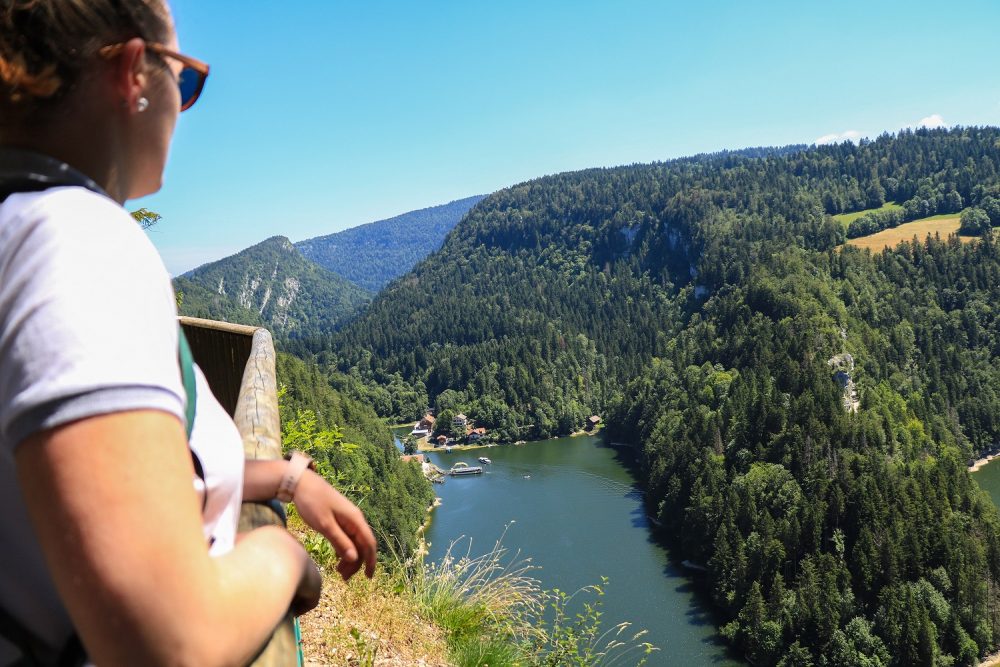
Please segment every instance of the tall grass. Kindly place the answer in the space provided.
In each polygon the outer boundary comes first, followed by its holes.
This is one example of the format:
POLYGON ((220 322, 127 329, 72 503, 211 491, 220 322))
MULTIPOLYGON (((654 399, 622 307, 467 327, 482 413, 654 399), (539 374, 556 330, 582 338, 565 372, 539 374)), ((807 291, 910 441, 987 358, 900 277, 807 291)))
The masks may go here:
POLYGON ((461 539, 452 542, 441 560, 436 563, 428 563, 420 550, 405 570, 408 575, 407 583, 429 617, 455 640, 463 640, 472 637, 501 634, 512 641, 519 642, 528 639, 529 622, 538 618, 544 609, 544 595, 539 582, 530 573, 536 569, 527 558, 521 558, 520 553, 510 554, 502 544, 503 534, 488 553, 475 557, 471 557, 472 541, 461 539), (465 541, 467 545, 464 554, 457 551, 465 541))
MULTIPOLYGON (((643 665, 657 648, 643 640, 646 631, 633 632, 627 622, 603 629, 601 606, 607 579, 569 594, 561 590, 544 590, 534 573, 538 568, 518 552, 511 552, 502 545, 507 529, 485 554, 472 556, 472 540, 462 538, 451 543, 444 556, 438 562, 428 562, 426 546, 423 542, 408 560, 390 546, 374 582, 354 581, 345 589, 355 593, 352 603, 371 610, 355 615, 361 631, 353 626, 335 641, 354 656, 352 664, 376 664, 376 656, 392 655, 390 619, 380 619, 387 603, 399 617, 418 617, 446 639, 448 663, 460 667, 537 667, 643 665)), ((307 528, 292 510, 289 523, 314 559, 334 580, 336 556, 324 538, 307 528)))
POLYGON ((572 594, 556 590, 544 590, 532 573, 538 568, 518 552, 511 553, 502 545, 504 534, 487 553, 473 557, 471 540, 460 539, 452 542, 441 561, 428 564, 420 553, 399 568, 402 583, 416 599, 426 619, 444 630, 452 660, 460 667, 488 666, 643 665, 656 647, 641 640, 646 631, 629 632, 630 624, 622 623, 602 631, 600 606, 606 583, 585 587, 572 594), (582 605, 582 612, 570 614, 570 608, 582 605))
POLYGON ((571 595, 557 589, 547 592, 549 604, 553 619, 549 625, 543 619, 532 654, 539 659, 538 664, 549 666, 566 665, 643 665, 658 648, 648 642, 640 641, 647 633, 646 629, 630 632, 631 624, 624 621, 601 632, 601 602, 608 579, 602 577, 602 584, 583 587, 571 595), (583 610, 571 616, 568 611, 575 598, 593 595, 595 601, 581 601, 583 610))

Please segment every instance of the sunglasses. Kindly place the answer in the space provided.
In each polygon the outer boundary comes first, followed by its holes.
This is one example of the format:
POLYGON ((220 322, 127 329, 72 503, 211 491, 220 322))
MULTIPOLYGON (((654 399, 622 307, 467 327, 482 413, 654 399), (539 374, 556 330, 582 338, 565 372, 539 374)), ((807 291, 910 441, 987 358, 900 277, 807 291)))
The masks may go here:
MULTIPOLYGON (((209 65, 196 59, 171 50, 160 44, 147 41, 145 49, 161 58, 171 58, 177 60, 183 64, 183 68, 177 78, 177 83, 181 100, 181 112, 189 109, 197 100, 202 92, 210 70, 209 65)), ((121 52, 124 42, 103 47, 98 51, 103 58, 111 58, 121 52)))

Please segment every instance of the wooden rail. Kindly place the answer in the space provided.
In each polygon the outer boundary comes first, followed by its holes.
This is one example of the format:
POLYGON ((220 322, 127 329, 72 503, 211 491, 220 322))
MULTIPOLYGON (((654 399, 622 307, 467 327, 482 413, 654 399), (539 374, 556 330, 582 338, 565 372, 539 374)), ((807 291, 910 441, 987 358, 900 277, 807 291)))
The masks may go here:
MULTIPOLYGON (((232 416, 241 434, 246 458, 250 460, 282 458, 280 422, 278 407, 274 348, 271 335, 266 329, 182 316, 180 322, 191 347, 194 358, 220 403, 232 416)), ((292 619, 290 615, 276 630, 271 640, 252 664, 256 667, 297 667, 298 652, 292 619)), ((279 502, 273 504, 243 503, 238 530, 244 532, 266 525, 284 525, 284 511, 279 502)))

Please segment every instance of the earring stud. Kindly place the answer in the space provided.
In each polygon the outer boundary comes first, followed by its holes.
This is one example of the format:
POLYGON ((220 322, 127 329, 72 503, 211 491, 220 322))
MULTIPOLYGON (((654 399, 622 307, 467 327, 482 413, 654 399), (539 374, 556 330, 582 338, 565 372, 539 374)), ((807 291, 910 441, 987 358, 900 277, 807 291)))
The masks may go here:
POLYGON ((149 106, 149 100, 145 97, 140 97, 136 103, 136 108, 137 112, 141 113, 145 111, 149 106))

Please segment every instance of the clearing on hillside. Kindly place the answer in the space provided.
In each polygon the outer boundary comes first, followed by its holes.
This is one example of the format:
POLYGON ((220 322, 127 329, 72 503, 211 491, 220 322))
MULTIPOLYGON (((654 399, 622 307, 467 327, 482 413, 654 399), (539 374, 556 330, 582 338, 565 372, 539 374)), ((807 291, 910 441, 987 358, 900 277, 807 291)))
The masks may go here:
MULTIPOLYGON (((953 214, 945 214, 921 219, 902 224, 894 228, 886 229, 871 235, 848 240, 846 244, 861 248, 866 248, 874 252, 879 252, 887 248, 892 248, 905 241, 910 241, 915 236, 921 240, 936 233, 943 238, 958 232, 960 225, 960 217, 953 214)), ((977 238, 972 236, 959 236, 963 242, 969 242, 977 238)))
POLYGON ((886 202, 882 207, 863 210, 850 213, 837 214, 831 216, 834 220, 840 223, 846 230, 852 221, 866 214, 879 211, 896 210, 902 210, 904 206, 891 202, 886 202))

